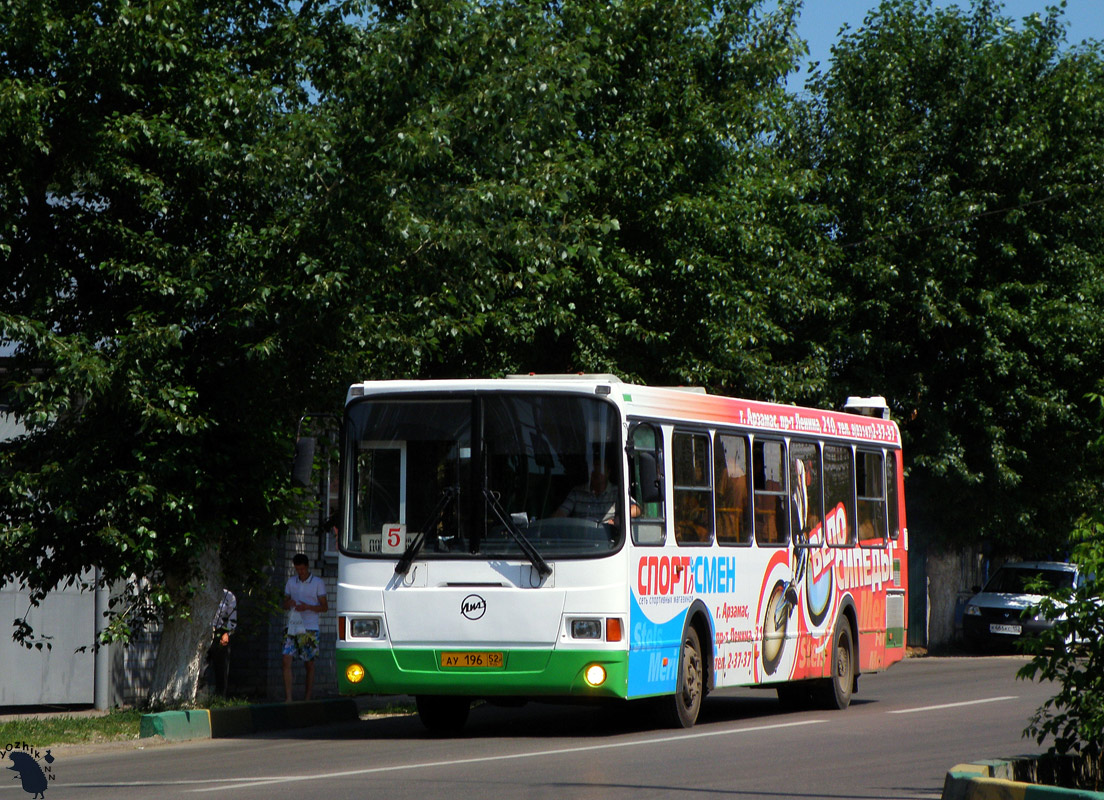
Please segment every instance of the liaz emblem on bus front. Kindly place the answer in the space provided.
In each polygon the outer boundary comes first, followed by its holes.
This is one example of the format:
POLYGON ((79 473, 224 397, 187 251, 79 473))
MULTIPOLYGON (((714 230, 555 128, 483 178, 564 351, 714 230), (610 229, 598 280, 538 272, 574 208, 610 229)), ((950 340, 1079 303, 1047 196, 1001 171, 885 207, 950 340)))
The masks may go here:
POLYGON ((471 594, 465 597, 461 604, 461 614, 466 618, 473 621, 477 620, 483 617, 487 609, 487 604, 485 599, 478 595, 471 594))

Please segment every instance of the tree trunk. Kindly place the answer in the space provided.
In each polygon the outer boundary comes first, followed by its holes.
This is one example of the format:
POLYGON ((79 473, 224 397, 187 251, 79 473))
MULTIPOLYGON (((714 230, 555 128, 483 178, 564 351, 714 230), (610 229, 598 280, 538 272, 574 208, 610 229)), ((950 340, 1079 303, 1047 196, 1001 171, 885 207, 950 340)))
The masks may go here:
POLYGON ((192 584, 181 589, 194 589, 185 607, 189 612, 187 616, 175 614, 165 622, 156 658, 148 700, 149 706, 158 707, 187 705, 195 703, 198 681, 206 651, 211 639, 212 623, 220 602, 223 588, 220 559, 217 549, 211 548, 200 557, 195 577, 192 584))

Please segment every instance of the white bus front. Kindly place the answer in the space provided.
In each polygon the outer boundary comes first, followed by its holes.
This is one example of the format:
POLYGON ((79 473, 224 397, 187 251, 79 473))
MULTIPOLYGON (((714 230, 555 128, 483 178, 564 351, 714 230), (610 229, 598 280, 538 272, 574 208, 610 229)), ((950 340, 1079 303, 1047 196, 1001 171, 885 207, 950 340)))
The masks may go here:
POLYGON ((347 404, 342 437, 343 478, 340 532, 338 678, 342 693, 400 693, 417 695, 426 721, 456 722, 469 697, 589 696, 625 697, 627 689, 627 617, 625 524, 628 495, 625 487, 623 425, 617 406, 600 390, 551 392, 440 386, 431 391, 420 385, 356 385, 347 404))

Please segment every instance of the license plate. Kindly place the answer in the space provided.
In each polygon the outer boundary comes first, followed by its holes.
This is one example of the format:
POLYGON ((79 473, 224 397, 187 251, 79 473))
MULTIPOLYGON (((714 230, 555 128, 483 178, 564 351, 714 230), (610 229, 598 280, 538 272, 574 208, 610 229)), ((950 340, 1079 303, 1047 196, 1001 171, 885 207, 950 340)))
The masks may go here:
POLYGON ((494 651, 487 652, 459 651, 445 651, 440 654, 440 667, 446 669, 504 669, 504 660, 503 653, 494 651))
POLYGON ((990 632, 996 634, 1020 635, 1022 631, 1022 627, 1019 625, 1005 624, 990 624, 990 632))

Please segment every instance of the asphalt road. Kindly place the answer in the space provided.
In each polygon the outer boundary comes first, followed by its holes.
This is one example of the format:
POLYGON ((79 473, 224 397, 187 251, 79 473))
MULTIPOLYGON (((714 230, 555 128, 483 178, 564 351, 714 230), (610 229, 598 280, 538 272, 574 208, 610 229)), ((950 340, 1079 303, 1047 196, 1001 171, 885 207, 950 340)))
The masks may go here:
MULTIPOLYGON (((414 716, 375 718, 343 725, 238 739, 155 745, 139 750, 109 749, 78 755, 58 751, 48 798, 216 798, 251 800, 274 797, 347 798, 444 798, 448 800, 515 798, 737 798, 741 800, 939 798, 946 770, 958 762, 1039 752, 1041 748, 1020 735, 1032 713, 1055 689, 1014 678, 1024 660, 1020 657, 911 659, 879 675, 864 676, 848 711, 783 712, 771 691, 726 689, 707 698, 698 725, 690 730, 654 729, 637 716, 594 708, 533 705, 512 709, 482 706, 473 710, 464 738, 430 738, 414 716)), ((25 796, 18 783, 0 782, 0 800, 25 796)))

